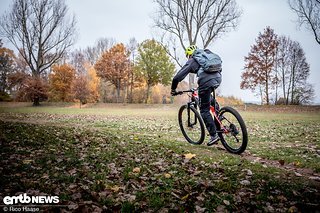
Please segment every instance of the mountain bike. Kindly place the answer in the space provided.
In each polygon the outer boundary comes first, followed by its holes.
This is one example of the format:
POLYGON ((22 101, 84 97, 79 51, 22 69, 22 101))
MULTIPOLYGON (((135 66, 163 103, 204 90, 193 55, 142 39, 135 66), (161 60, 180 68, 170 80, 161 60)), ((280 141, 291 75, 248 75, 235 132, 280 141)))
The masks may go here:
MULTIPOLYGON (((240 114, 232 107, 226 106, 221 108, 215 98, 215 91, 213 91, 212 99, 210 108, 217 130, 218 135, 222 144, 228 152, 236 154, 240 154, 245 151, 248 142, 248 138, 247 129, 244 121, 240 114)), ((189 102, 186 104, 181 106, 179 110, 178 117, 179 125, 183 135, 189 143, 199 145, 203 143, 205 136, 205 126, 201 116, 198 110, 199 106, 199 98, 197 93, 197 89, 192 89, 184 91, 177 91, 175 95, 181 95, 187 92, 189 97, 189 102)))

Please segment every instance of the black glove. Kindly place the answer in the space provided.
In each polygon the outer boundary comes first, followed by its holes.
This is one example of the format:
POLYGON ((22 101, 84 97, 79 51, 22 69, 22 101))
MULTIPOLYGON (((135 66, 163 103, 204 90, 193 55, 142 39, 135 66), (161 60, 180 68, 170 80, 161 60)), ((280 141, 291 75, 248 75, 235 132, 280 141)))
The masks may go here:
POLYGON ((171 90, 171 94, 172 96, 176 96, 177 94, 176 90, 171 90))

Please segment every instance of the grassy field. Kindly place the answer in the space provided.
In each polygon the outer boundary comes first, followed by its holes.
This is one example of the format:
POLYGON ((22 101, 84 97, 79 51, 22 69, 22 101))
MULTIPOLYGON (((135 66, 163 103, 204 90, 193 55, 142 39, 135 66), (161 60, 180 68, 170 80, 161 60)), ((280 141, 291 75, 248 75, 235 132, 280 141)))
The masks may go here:
POLYGON ((59 206, 41 207, 43 211, 98 212, 146 212, 223 212, 227 211, 248 212, 317 212, 320 208, 320 109, 274 108, 249 108, 245 111, 240 108, 240 112, 247 124, 249 135, 248 149, 241 155, 233 155, 226 152, 221 144, 210 148, 205 145, 194 146, 187 143, 180 132, 177 121, 178 106, 170 105, 96 105, 80 109, 72 105, 32 107, 28 104, 1 104, 0 109, 0 197, 24 193, 31 195, 47 194, 59 196, 59 206))

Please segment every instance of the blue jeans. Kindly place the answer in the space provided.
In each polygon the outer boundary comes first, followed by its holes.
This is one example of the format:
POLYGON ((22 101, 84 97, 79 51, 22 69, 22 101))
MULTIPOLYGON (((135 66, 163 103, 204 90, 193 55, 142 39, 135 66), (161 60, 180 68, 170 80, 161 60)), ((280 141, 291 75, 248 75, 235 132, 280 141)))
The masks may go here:
POLYGON ((201 90, 203 91, 199 92, 200 108, 200 113, 207 129, 210 135, 213 136, 216 134, 216 127, 211 113, 210 112, 210 108, 212 97, 211 93, 213 92, 214 88, 209 88, 206 90, 201 90))

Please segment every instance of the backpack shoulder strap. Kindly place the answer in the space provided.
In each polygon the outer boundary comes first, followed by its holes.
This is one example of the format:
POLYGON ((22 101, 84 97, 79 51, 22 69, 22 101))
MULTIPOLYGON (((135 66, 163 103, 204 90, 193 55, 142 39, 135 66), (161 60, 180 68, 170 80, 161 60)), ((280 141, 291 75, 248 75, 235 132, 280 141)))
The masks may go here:
POLYGON ((207 60, 207 57, 205 51, 201 49, 196 49, 198 50, 195 50, 193 54, 193 58, 198 62, 200 66, 204 66, 207 60))

